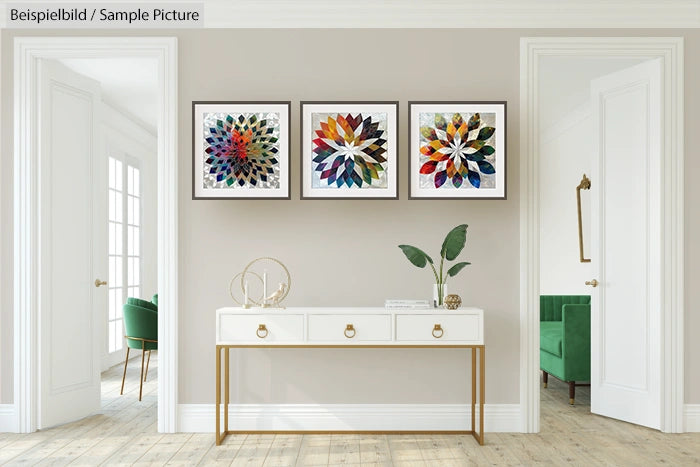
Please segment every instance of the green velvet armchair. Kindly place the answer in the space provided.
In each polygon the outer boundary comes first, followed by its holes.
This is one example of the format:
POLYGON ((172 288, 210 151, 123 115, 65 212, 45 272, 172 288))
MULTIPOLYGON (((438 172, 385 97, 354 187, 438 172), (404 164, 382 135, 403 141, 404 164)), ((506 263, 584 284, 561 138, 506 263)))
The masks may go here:
POLYGON ((575 399, 575 386, 590 386, 581 382, 590 382, 590 296, 586 295, 577 296, 573 295, 563 296, 541 295, 540 300, 540 366, 543 373, 543 382, 546 389, 549 375, 569 384, 569 401, 573 406, 575 399))
POLYGON ((128 298, 126 303, 123 307, 123 316, 126 335, 127 351, 120 394, 123 394, 124 385, 129 357, 130 349, 139 349, 142 351, 141 360, 141 371, 139 397, 140 402, 142 398, 143 383, 146 379, 150 362, 151 350, 157 350, 158 337, 158 318, 157 305, 147 301, 136 298, 128 298), (148 361, 146 364, 144 374, 144 359, 146 351, 148 351, 148 361))

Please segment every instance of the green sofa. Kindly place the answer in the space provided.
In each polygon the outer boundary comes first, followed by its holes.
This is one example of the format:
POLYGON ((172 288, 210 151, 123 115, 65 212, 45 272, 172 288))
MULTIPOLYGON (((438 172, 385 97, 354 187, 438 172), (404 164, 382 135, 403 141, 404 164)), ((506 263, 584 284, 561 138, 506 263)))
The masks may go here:
POLYGON ((570 404, 574 404, 576 386, 589 386, 581 382, 590 382, 590 295, 541 295, 540 300, 540 366, 543 373, 543 381, 546 389, 549 374, 560 380, 569 384, 569 392, 570 404))

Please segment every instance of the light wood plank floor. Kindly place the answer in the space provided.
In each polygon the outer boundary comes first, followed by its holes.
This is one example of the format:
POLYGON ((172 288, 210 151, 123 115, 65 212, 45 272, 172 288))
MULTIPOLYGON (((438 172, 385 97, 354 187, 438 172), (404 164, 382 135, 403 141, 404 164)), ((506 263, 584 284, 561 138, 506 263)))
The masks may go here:
POLYGON ((214 433, 164 435, 157 433, 156 404, 157 357, 154 352, 142 402, 138 402, 139 358, 135 358, 130 363, 124 396, 119 396, 122 366, 113 367, 103 374, 103 408, 98 414, 70 424, 27 435, 0 433, 0 465, 126 465, 309 466, 345 465, 381 466, 548 465, 700 465, 700 433, 671 435, 590 414, 590 394, 588 388, 577 388, 577 405, 568 405, 568 387, 550 377, 549 388, 542 390, 542 432, 538 434, 487 433, 485 446, 480 447, 471 436, 379 435, 229 435, 221 447, 214 446, 214 433))

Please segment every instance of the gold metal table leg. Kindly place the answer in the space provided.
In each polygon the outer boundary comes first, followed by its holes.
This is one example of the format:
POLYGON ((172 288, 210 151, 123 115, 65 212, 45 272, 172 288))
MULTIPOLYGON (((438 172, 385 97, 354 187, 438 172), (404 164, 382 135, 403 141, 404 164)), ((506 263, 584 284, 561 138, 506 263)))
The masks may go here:
POLYGON ((485 387, 485 346, 480 346, 480 389, 479 393, 480 419, 480 429, 479 431, 480 435, 479 444, 482 445, 484 444, 484 409, 485 387))
POLYGON ((216 348, 216 446, 220 445, 222 440, 221 436, 220 425, 220 414, 221 392, 221 347, 217 345, 216 348))
POLYGON ((224 435, 225 437, 229 430, 228 424, 229 416, 229 382, 230 378, 229 371, 230 371, 229 364, 229 354, 230 348, 226 346, 225 350, 225 372, 224 407, 224 435))
POLYGON ((475 423, 476 401, 476 379, 477 375, 476 368, 476 354, 477 350, 474 346, 471 349, 471 400, 471 429, 472 433, 475 433, 475 423))

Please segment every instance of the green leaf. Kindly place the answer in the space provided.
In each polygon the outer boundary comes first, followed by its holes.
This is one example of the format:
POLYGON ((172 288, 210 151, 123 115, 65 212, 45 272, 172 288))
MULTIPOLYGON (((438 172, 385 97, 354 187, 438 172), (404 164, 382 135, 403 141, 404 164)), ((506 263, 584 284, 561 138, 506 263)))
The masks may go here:
POLYGON ((438 138, 436 134, 434 129, 430 127, 425 126, 420 128, 421 135, 427 140, 430 141, 437 140, 438 138))
POLYGON ((485 127, 481 128, 477 137, 478 140, 480 140, 484 141, 490 138, 495 132, 495 128, 493 127, 485 127))
POLYGON ((495 152, 495 148, 492 147, 492 146, 484 145, 479 151, 481 154, 486 156, 491 155, 495 152))
POLYGON ((468 131, 472 131, 478 128, 480 124, 480 113, 476 113, 469 119, 468 124, 468 131))
POLYGON ((459 273, 462 269, 468 265, 472 264, 468 262, 461 262, 455 264, 449 269, 447 273, 449 277, 452 277, 459 273))
POLYGON ((464 247, 466 242, 466 231, 468 226, 466 224, 462 224, 451 230, 446 236, 441 249, 441 256, 446 259, 452 261, 458 256, 464 247))
POLYGON ((444 130, 447 128, 447 122, 442 114, 435 114, 435 126, 437 129, 444 130))
POLYGON ((433 259, 421 250, 415 247, 408 245, 399 245, 399 247, 403 252, 409 261, 414 265, 420 268, 424 268, 429 261, 433 265, 433 259))

